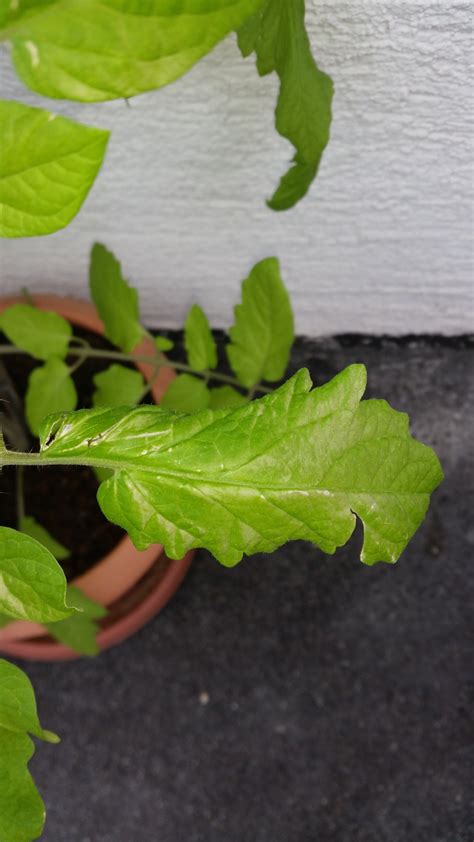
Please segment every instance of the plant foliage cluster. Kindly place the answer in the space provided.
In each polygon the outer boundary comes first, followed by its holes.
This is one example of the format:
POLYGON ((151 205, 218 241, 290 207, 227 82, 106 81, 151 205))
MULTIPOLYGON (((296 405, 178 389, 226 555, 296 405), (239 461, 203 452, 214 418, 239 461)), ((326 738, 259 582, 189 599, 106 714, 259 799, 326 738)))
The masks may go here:
MULTIPOLYGON (((268 203, 275 211, 290 208, 304 196, 315 176, 328 139, 331 116, 332 82, 315 64, 305 28, 304 0, 158 0, 139 3, 133 0, 0 0, 0 40, 9 44, 14 68, 26 86, 42 96, 88 103, 130 98, 168 84, 184 74, 231 32, 236 32, 243 57, 255 52, 260 76, 276 72, 281 83, 275 118, 277 131, 291 142, 295 149, 294 162, 268 203)), ((110 132, 74 122, 46 109, 32 107, 8 100, 0 100, 0 133, 3 152, 0 161, 0 235, 8 238, 49 234, 66 226, 80 209, 102 164, 110 132)))
MULTIPOLYGON (((67 321, 28 302, 13 305, 0 315, 0 327, 13 345, 0 347, 1 353, 27 353, 39 361, 30 376, 26 397, 26 416, 31 432, 40 436, 38 453, 15 451, 0 441, 0 466, 15 466, 19 471, 56 464, 87 465, 95 469, 99 477, 98 502, 106 518, 124 528, 140 550, 155 541, 163 544, 168 557, 179 558, 192 547, 207 547, 223 565, 233 566, 245 555, 271 551, 290 540, 306 539, 330 554, 351 538, 358 515, 365 529, 361 558, 364 563, 395 562, 424 518, 431 493, 443 476, 435 453, 410 435, 407 416, 380 400, 363 400, 367 375, 362 365, 351 365, 325 385, 314 388, 307 370, 302 369, 272 391, 270 387, 284 377, 293 340, 293 314, 277 261, 272 257, 257 264, 244 282, 225 350, 232 375, 218 371, 218 351, 204 311, 195 304, 186 317, 184 335, 187 363, 174 362, 163 355, 173 347, 167 337, 152 337, 141 323, 137 293, 123 277, 119 262, 104 246, 96 244, 91 253, 90 290, 110 341, 117 347, 106 370, 95 376, 93 407, 77 410, 73 371, 97 351, 76 339, 67 321), (140 404, 163 365, 177 369, 161 405, 140 404), (152 365, 151 382, 125 364, 142 360, 152 365), (140 343, 144 336, 154 339, 154 356, 140 356, 140 343)), ((15 530, 0 526, 0 624, 19 618, 41 623, 59 640, 85 654, 94 654, 96 623, 105 612, 68 585, 57 559, 68 552, 24 511, 15 530)), ((33 749, 30 735, 53 739, 39 727, 30 683, 17 668, 2 661, 0 665, 0 839, 6 842, 34 840, 42 828, 43 806, 26 768, 33 749)))

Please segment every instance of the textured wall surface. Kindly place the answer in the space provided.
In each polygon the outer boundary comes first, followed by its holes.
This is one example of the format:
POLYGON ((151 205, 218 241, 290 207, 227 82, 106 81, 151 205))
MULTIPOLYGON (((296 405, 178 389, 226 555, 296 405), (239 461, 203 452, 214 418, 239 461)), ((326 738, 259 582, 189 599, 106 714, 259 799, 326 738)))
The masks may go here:
MULTIPOLYGON (((67 230, 50 237, 0 242, 1 290, 10 292, 25 284, 31 288, 85 295, 88 253, 91 243, 98 238, 116 251, 128 276, 141 288, 144 318, 152 325, 176 326, 193 300, 205 305, 215 326, 228 326, 239 282, 258 258, 277 253, 294 298, 298 330, 311 335, 349 331, 406 333, 420 331, 459 332, 472 329, 472 179, 472 103, 469 74, 471 2, 459 0, 308 0, 308 23, 317 60, 333 76, 336 86, 332 140, 311 193, 294 211, 276 215, 263 204, 286 165, 292 149, 273 129, 273 109, 277 86, 275 78, 258 79, 252 59, 243 62, 231 37, 175 85, 134 99, 129 108, 122 102, 93 105, 52 103, 59 112, 113 130, 106 163, 80 215, 67 230)), ((11 69, 6 51, 1 51, 0 95, 51 107, 51 103, 25 91, 11 69)))

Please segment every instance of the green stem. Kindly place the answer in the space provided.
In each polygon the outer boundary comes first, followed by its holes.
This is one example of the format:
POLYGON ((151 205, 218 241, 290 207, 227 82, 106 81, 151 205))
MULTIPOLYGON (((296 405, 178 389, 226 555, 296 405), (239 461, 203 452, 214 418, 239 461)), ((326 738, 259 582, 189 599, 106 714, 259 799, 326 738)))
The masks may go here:
MULTIPOLYGON (((76 356, 86 358, 108 359, 117 361, 121 361, 137 363, 141 362, 156 365, 157 359, 157 355, 149 356, 151 355, 131 354, 118 351, 113 351, 91 348, 75 348, 70 346, 68 350, 68 356, 76 356)), ((208 370, 201 371, 197 371, 187 364, 172 361, 162 357, 160 360, 160 367, 166 367, 198 376, 206 380, 212 379, 239 387, 240 385, 237 379, 231 376, 208 370)), ((21 354, 26 353, 12 345, 0 345, 0 355, 21 354)), ((253 390, 266 394, 270 393, 272 389, 259 385, 253 390)))

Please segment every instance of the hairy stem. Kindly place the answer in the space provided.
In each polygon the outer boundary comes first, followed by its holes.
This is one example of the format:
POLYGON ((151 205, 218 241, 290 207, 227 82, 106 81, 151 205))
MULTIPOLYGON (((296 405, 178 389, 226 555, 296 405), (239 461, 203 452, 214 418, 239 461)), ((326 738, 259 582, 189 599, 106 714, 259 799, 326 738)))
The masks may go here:
MULTIPOLYGON (((238 380, 232 376, 209 370, 199 371, 184 363, 175 362, 162 357, 121 352, 98 349, 87 347, 75 348, 71 345, 68 350, 68 356, 76 356, 84 359, 89 358, 106 359, 136 363, 142 362, 156 365, 158 359, 160 367, 168 367, 200 377, 207 381, 211 379, 240 387, 238 380)), ((12 345, 0 345, 0 355, 21 354, 26 353, 12 345)), ((259 384, 254 390, 263 393, 269 393, 273 390, 259 384)))

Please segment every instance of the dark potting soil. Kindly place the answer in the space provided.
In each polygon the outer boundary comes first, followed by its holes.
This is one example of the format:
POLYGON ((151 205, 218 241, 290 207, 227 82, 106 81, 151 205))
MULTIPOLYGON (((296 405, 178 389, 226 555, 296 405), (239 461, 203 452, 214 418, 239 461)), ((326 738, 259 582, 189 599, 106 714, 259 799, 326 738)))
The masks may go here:
MULTIPOLYGON (((71 557, 61 562, 67 578, 72 579, 86 571, 113 548, 124 535, 123 531, 106 520, 100 511, 96 498, 98 482, 93 471, 85 467, 50 467, 42 469, 27 467, 24 476, 26 514, 32 516, 66 547, 71 550, 71 557)), ((93 376, 111 365, 109 360, 87 359, 73 375, 78 395, 78 407, 91 407, 93 387, 93 376)), ((1 525, 16 528, 15 468, 5 468, 0 475, 1 525)), ((26 354, 5 357, 5 366, 19 396, 23 399, 26 390, 29 374, 39 363, 26 354)), ((86 340, 96 348, 109 349, 114 348, 106 340, 94 333, 76 327, 73 334, 86 340)), ((30 445, 33 450, 38 449, 38 441, 31 435, 30 445)), ((8 341, 0 332, 0 343, 8 341)), ((67 362, 73 362, 75 358, 71 357, 67 362)))

